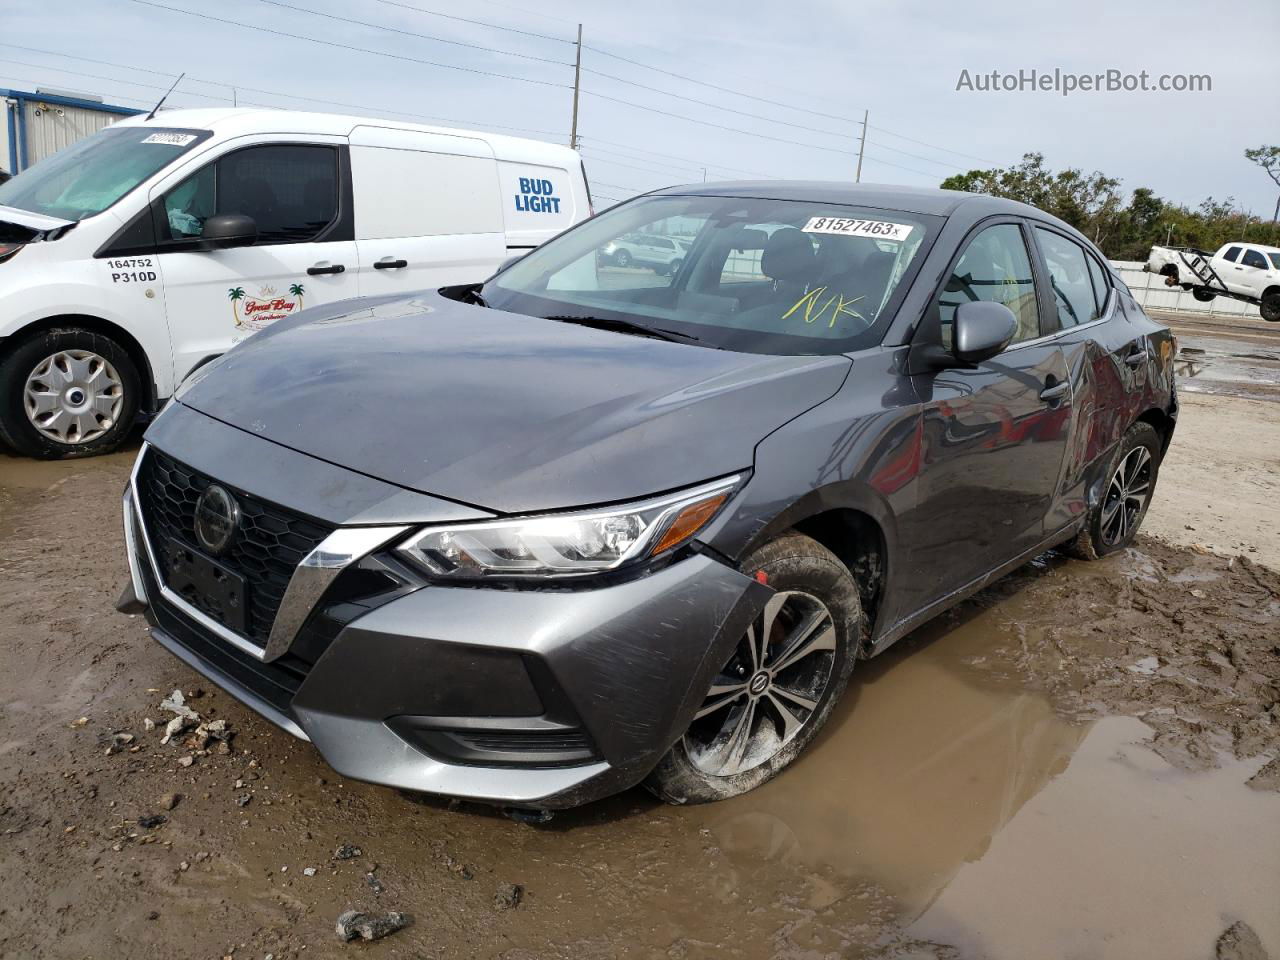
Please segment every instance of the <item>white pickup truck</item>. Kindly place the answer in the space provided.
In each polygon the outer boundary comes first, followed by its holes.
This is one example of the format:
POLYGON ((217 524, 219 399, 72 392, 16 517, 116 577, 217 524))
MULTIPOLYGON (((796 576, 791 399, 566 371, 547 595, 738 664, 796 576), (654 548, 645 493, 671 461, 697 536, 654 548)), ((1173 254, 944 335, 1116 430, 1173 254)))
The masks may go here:
POLYGON ((1263 319, 1272 322, 1280 322, 1280 248, 1242 242, 1226 243, 1214 254, 1194 248, 1153 246, 1143 270, 1166 277, 1166 284, 1190 290, 1198 301, 1207 302, 1218 296, 1226 296, 1258 305, 1263 319))

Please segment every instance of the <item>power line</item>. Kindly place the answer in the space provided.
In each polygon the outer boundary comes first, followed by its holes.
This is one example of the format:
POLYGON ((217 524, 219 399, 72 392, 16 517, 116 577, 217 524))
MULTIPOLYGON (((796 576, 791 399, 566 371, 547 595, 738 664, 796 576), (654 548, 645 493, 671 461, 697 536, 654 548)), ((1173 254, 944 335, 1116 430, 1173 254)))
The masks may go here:
POLYGON ((394 33, 446 44, 566 67, 573 66, 566 62, 515 51, 506 50, 404 30, 366 21, 344 17, 287 3, 282 0, 258 0, 266 4, 340 22, 388 31, 394 33))
MULTIPOLYGON (((153 89, 164 90, 168 89, 168 85, 153 84, 72 70, 61 67, 34 63, 6 58, 0 58, 0 63, 22 66, 40 70, 49 70, 74 76, 100 80, 153 89)), ((206 94, 184 91, 185 95, 215 100, 226 100, 230 97, 222 97, 206 94)))
POLYGON ((644 188, 644 189, 596 180, 591 183, 610 188, 618 189, 626 191, 630 191, 637 194, 649 192, 650 190, 659 188, 644 188))
MULTIPOLYGON (((675 93, 589 68, 583 66, 582 73, 587 73, 652 92, 674 99, 709 107, 716 110, 765 121, 770 123, 834 137, 853 137, 851 133, 837 132, 768 117, 762 117, 760 114, 738 109, 675 93)), ((763 102, 773 102, 743 94, 750 99, 759 99, 763 102)), ((272 0, 263 0, 263 2, 272 2, 272 0)))
POLYGON ((625 163, 605 157, 597 157, 592 154, 583 154, 593 161, 633 170, 667 176, 672 176, 669 172, 659 170, 625 163))
MULTIPOLYGON (((364 111, 368 109, 368 105, 333 100, 329 98, 312 97, 268 89, 251 87, 220 80, 205 79, 188 76, 187 81, 228 88, 333 107, 343 107, 364 111)), ((380 113, 412 119, 476 126, 563 138, 562 132, 468 120, 384 109, 380 113)), ((153 69, 1 42, 0 46, 111 67, 116 69, 131 70, 159 76, 172 77, 171 73, 153 69)), ((148 85, 134 81, 77 72, 60 66, 40 64, 23 64, 31 67, 139 86, 149 86, 155 89, 163 89, 162 85, 148 85)), ((228 95, 220 98, 191 91, 179 91, 185 95, 213 99, 231 99, 228 95)), ((240 101, 250 105, 281 109, 267 104, 256 104, 251 101, 240 101)), ((8 61, 18 63, 23 61, 8 61)))
POLYGON ((395 0, 375 0, 377 2, 423 14, 522 35, 546 40, 567 43, 574 43, 568 39, 488 22, 459 16, 413 5, 395 0))
POLYGON ((768 179, 779 179, 776 175, 762 173, 718 164, 714 164, 701 160, 658 152, 597 137, 588 137, 589 143, 604 143, 623 148, 637 153, 677 160, 686 161, 700 168, 702 166, 760 177, 768 179))
POLYGON ((478 75, 564 89, 569 89, 566 84, 443 63, 322 39, 215 16, 208 14, 166 5, 149 0, 130 0, 139 4, 223 24, 328 46, 402 61, 478 75))
POLYGON ((914 139, 878 126, 871 126, 870 129, 896 137, 919 145, 928 147, 985 163, 989 163, 995 166, 1000 166, 997 162, 968 154, 938 145, 914 139))
POLYGON ((856 124, 856 119, 809 109, 795 105, 769 99, 753 94, 747 94, 739 90, 722 86, 670 71, 619 55, 591 45, 585 45, 585 49, 610 58, 695 84, 749 99, 830 119, 856 124))

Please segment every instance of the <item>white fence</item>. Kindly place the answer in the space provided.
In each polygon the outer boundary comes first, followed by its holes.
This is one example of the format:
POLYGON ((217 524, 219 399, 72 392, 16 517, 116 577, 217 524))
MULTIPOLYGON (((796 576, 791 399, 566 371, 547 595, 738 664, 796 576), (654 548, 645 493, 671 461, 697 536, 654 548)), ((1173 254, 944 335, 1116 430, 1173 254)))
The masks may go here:
POLYGON ((1142 271, 1143 263, 1134 261, 1111 261, 1112 266, 1128 286, 1135 298, 1144 309, 1211 316, 1258 318, 1259 310, 1257 306, 1226 297, 1218 297, 1207 303, 1198 302, 1189 291, 1185 291, 1179 286, 1165 286, 1165 277, 1142 271))

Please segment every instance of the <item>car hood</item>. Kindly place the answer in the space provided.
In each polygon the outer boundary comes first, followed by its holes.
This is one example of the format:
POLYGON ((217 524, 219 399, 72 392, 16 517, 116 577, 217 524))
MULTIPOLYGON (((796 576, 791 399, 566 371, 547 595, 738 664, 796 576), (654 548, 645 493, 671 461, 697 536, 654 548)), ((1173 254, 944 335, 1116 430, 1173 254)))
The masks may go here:
POLYGON ((42 233, 72 224, 74 221, 31 212, 8 206, 0 205, 0 221, 18 225, 42 233))
POLYGON ((428 292, 405 298, 361 299, 314 309, 274 325, 193 375, 178 393, 179 402, 234 426, 308 455, 411 489, 507 514, 628 500, 688 485, 752 466, 754 445, 778 427, 837 392, 852 362, 844 356, 782 357, 737 353, 613 332, 467 305, 428 292))

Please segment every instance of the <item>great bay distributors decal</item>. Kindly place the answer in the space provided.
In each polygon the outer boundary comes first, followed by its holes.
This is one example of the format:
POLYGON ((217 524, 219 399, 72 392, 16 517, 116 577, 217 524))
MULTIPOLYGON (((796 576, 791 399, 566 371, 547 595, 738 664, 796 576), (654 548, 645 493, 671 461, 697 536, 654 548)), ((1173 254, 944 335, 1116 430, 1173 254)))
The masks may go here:
POLYGON ((288 296, 280 295, 273 286, 263 285, 256 296, 247 295, 243 287, 236 286, 229 289, 227 295, 232 305, 235 327, 246 332, 254 332, 277 320, 282 319, 302 309, 304 304, 305 288, 302 283, 293 283, 288 286, 288 296))
POLYGON ((560 213, 560 198, 554 194, 555 187, 549 179, 518 177, 519 193, 515 195, 515 210, 521 212, 546 213, 560 213))

